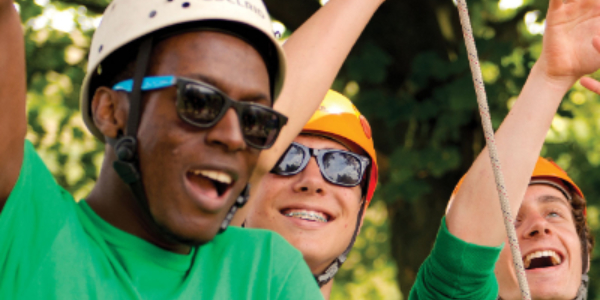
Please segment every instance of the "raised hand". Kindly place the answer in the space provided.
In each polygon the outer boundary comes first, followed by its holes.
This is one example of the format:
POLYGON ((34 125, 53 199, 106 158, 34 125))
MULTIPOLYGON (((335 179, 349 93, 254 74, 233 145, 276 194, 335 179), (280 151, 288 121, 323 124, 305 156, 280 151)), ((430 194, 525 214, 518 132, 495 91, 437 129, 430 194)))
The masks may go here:
POLYGON ((571 85, 582 76, 593 72, 600 68, 600 0, 551 0, 547 14, 546 27, 543 43, 543 50, 537 64, 541 70, 552 80, 558 80, 571 85))

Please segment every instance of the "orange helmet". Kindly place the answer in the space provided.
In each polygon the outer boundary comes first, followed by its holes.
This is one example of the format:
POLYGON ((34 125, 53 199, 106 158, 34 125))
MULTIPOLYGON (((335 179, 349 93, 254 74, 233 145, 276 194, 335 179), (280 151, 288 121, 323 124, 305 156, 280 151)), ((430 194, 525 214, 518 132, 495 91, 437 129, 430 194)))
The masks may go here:
POLYGON ((366 200, 368 205, 371 200, 376 187, 378 176, 378 168, 375 149, 371 134, 371 129, 369 124, 365 117, 361 115, 358 110, 349 99, 337 92, 330 90, 318 109, 308 122, 303 128, 303 132, 307 131, 340 137, 350 141, 358 146, 367 153, 371 160, 371 164, 370 173, 367 177, 367 187, 366 200))
MULTIPOLYGON (((550 178, 559 179, 575 193, 584 198, 582 191, 580 189, 567 174, 567 173, 554 162, 549 160, 542 157, 539 157, 530 180, 534 181, 535 179, 550 178)), ((452 198, 455 196, 464 179, 464 175, 456 186, 452 194, 452 198)))
POLYGON ((580 197, 584 198, 582 191, 579 188, 567 174, 567 173, 554 162, 544 158, 540 157, 537 162, 531 178, 533 179, 541 177, 549 177, 559 179, 563 181, 573 192, 577 193, 580 197))

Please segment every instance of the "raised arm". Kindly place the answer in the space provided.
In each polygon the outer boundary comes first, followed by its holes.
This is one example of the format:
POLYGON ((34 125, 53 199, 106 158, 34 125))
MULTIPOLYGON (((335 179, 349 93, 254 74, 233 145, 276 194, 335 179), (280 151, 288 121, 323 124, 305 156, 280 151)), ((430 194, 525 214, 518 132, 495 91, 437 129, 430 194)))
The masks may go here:
POLYGON ((25 106, 26 89, 25 72, 25 56, 23 34, 19 15, 13 5, 13 0, 0 0, 0 120, 0 213, 18 177, 23 157, 24 138, 27 129, 25 106))
POLYGON ((287 148, 316 110, 326 95, 349 52, 373 14, 384 0, 331 0, 293 33, 284 45, 288 63, 285 84, 281 94, 275 105, 276 109, 289 117, 289 121, 281 133, 276 143, 271 149, 262 152, 251 182, 255 182, 268 172, 287 148))
MULTIPOLYGON (((517 213, 523 198, 546 135, 552 120, 563 97, 570 87, 582 76, 593 72, 600 68, 600 7, 597 0, 550 0, 542 54, 532 69, 528 79, 517 101, 497 132, 496 139, 500 160, 513 216, 517 213)), ((493 175, 488 154, 487 147, 478 157, 467 174, 461 187, 447 214, 446 221, 449 231, 464 241, 485 246, 497 246, 504 242, 506 237, 493 175)))

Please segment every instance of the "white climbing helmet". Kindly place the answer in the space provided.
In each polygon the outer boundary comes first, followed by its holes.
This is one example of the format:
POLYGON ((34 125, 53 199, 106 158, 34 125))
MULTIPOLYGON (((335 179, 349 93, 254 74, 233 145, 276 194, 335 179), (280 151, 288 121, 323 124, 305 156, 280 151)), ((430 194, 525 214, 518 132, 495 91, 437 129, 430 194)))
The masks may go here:
POLYGON ((262 0, 238 0, 234 1, 216 0, 114 0, 105 10, 101 24, 96 31, 92 40, 88 61, 87 72, 82 85, 80 98, 83 120, 90 131, 103 142, 103 136, 93 122, 90 107, 90 97, 94 92, 89 90, 93 75, 105 58, 124 46, 146 35, 174 25, 200 21, 224 21, 246 25, 265 35, 276 50, 276 59, 273 76, 273 99, 277 98, 282 86, 285 73, 285 59, 283 50, 273 35, 270 17, 262 0))

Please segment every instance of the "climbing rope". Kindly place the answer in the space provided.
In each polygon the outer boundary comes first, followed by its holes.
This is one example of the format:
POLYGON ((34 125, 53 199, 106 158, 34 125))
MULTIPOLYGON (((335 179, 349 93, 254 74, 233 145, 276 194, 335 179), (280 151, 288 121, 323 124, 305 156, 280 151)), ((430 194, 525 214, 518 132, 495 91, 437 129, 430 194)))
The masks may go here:
POLYGON ((531 298, 519 247, 518 242, 513 223, 513 219, 510 212, 510 207, 500 163, 497 152, 493 128, 491 122, 487 98, 474 39, 466 2, 465 0, 457 0, 457 6, 459 13, 464 37, 475 88, 484 133, 496 182, 496 186, 499 196, 505 226, 512 254, 517 277, 521 291, 522 299, 526 300, 530 300, 531 298))

